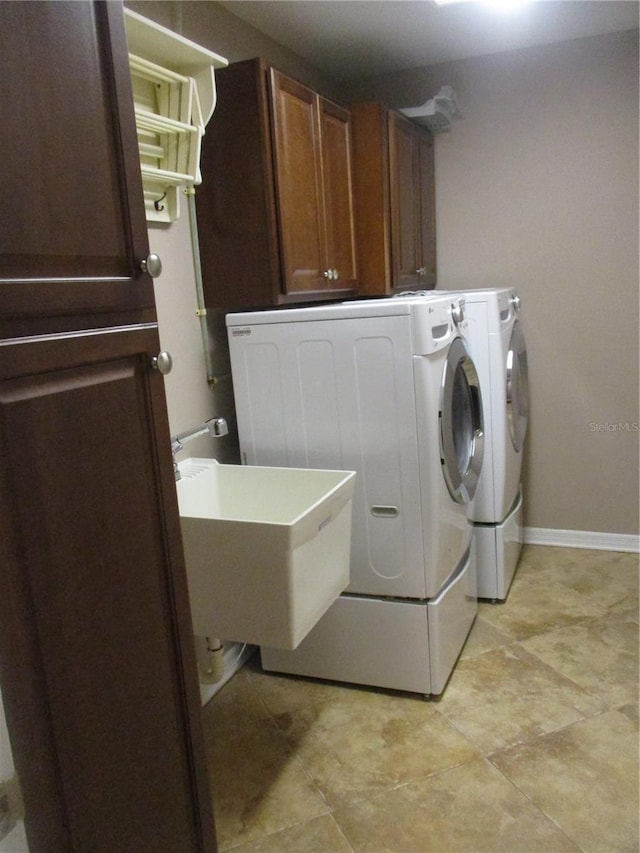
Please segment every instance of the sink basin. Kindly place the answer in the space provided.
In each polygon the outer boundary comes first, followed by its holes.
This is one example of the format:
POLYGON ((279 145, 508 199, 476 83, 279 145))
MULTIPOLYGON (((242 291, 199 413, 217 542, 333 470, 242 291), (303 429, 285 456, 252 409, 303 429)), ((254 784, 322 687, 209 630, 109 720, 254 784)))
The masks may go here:
POLYGON ((215 460, 190 458, 179 464, 181 479, 176 482, 192 611, 194 634, 286 649, 295 649, 348 584, 351 525, 351 505, 356 472, 218 464, 215 460))

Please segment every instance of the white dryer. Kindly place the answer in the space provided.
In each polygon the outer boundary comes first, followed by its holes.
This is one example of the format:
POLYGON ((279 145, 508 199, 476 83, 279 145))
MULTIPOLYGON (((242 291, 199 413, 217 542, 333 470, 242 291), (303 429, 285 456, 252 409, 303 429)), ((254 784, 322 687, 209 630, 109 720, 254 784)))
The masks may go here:
POLYGON ((462 291, 433 291, 438 295, 448 293, 464 299, 466 307, 468 344, 480 377, 486 430, 484 463, 470 515, 474 523, 478 563, 478 596, 496 601, 505 599, 514 575, 522 545, 522 499, 521 480, 523 450, 529 411, 527 352, 520 316, 520 299, 516 291, 509 288, 462 291))
POLYGON ((294 652, 262 648, 262 662, 266 669, 430 694, 442 693, 476 614, 475 560, 468 512, 481 470, 483 447, 482 403, 477 372, 466 345, 463 308, 459 300, 445 295, 427 300, 377 299, 333 305, 227 315, 227 321, 241 454, 243 463, 357 470, 353 504, 351 578, 349 587, 294 652))

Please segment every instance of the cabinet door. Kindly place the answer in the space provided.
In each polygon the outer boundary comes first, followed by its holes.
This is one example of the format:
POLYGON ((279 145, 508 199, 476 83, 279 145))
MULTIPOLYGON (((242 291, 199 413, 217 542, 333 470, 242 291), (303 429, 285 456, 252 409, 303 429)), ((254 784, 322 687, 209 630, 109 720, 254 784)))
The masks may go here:
POLYGON ((419 224, 420 210, 420 189, 418 177, 418 164, 416 138, 413 126, 401 117, 392 113, 389 117, 390 196, 391 210, 393 282, 394 288, 416 287, 420 285, 420 228, 419 224))
POLYGON ((3 592, 0 598, 0 659, 3 694, 15 761, 24 794, 28 838, 32 851, 176 851, 216 850, 204 763, 189 608, 162 380, 148 365, 159 344, 156 328, 126 329, 111 332, 47 336, 0 346, 0 418, 3 446, 0 468, 0 563, 3 568, 3 592))
POLYGON ((420 280, 420 287, 432 288, 436 287, 436 234, 435 211, 435 178, 433 138, 429 131, 417 129, 417 145, 420 200, 419 235, 420 254, 418 267, 421 271, 420 280))
POLYGON ((0 2, 0 114, 2 118, 0 149, 3 178, 0 211, 0 338, 39 331, 112 324, 115 314, 125 310, 153 316, 154 291, 149 276, 139 276, 139 261, 146 256, 147 236, 143 205, 130 203, 131 197, 142 198, 142 193, 122 9, 119 3, 81 2, 0 2))
POLYGON ((354 289, 356 281, 355 230, 354 224, 351 155, 350 116, 348 111, 323 98, 319 98, 320 117, 322 137, 322 159, 326 244, 326 266, 330 273, 328 284, 334 288, 354 289))
POLYGON ((316 291, 326 287, 328 281, 324 275, 325 242, 321 164, 321 146, 316 93, 304 86, 271 68, 275 168, 284 288, 287 294, 308 291, 316 291))

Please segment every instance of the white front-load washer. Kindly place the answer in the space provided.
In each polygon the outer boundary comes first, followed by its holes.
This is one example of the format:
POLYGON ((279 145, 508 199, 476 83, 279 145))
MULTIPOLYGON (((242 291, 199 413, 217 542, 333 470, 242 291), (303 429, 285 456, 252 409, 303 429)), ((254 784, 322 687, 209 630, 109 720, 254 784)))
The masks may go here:
POLYGON ((486 430, 485 441, 485 456, 476 494, 470 510, 470 516, 474 524, 478 563, 478 596, 496 601, 505 599, 515 572, 522 545, 522 495, 521 482, 523 449, 529 414, 527 353, 520 315, 520 299, 516 291, 510 288, 461 291, 434 291, 435 294, 448 294, 465 300, 467 323, 466 335, 469 348, 480 377, 486 430))
POLYGON ((445 295, 436 298, 359 300, 333 305, 227 315, 227 322, 240 446, 243 463, 356 470, 349 586, 294 652, 262 648, 262 662, 266 669, 430 694, 442 693, 476 614, 475 554, 468 510, 480 477, 484 439, 481 396, 478 375, 465 340, 466 323, 462 301, 445 295))

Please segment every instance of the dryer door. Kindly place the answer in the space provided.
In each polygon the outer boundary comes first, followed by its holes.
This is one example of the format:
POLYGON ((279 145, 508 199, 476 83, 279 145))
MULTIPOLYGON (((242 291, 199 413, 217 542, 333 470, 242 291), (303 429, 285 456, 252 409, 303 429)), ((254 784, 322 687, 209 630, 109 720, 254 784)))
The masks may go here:
POLYGON ((482 404, 478 374, 463 339, 458 337, 451 344, 443 373, 440 398, 440 454, 443 473, 451 497, 458 503, 467 503, 473 498, 481 469, 484 444, 482 404))
POLYGON ((512 444, 517 453, 522 450, 527 428, 529 411, 528 369, 525 339, 520 324, 516 321, 513 327, 507 354, 506 373, 506 397, 507 417, 512 444))

